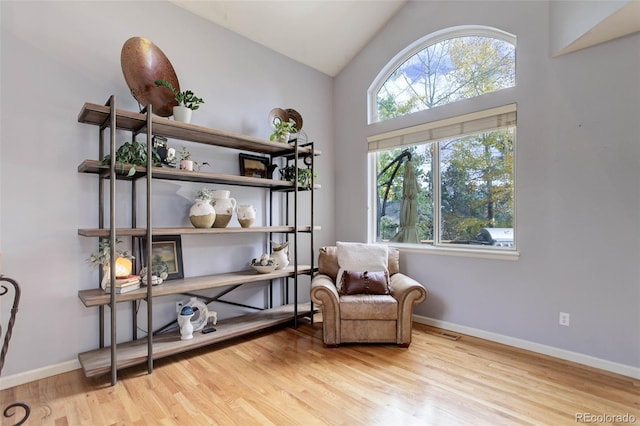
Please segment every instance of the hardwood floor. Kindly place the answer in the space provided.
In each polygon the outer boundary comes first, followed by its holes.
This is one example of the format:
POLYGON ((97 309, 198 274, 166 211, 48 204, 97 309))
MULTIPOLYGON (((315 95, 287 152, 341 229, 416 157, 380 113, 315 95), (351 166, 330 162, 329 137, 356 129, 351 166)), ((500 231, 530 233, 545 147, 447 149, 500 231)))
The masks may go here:
MULTIPOLYGON (((322 345, 320 323, 302 325, 298 329, 282 328, 228 344, 213 346, 157 361, 152 375, 142 366, 120 371, 118 385, 111 387, 108 376, 87 380, 79 370, 0 391, 1 408, 14 401, 29 402, 32 410, 28 425, 383 425, 573 425, 577 423, 623 424, 626 420, 640 425, 640 381, 630 378, 467 336, 455 341, 439 335, 430 327, 414 323, 413 342, 409 350, 390 345, 344 345, 336 349, 327 349, 322 345)), ((13 424, 13 419, 3 419, 3 424, 13 424)))

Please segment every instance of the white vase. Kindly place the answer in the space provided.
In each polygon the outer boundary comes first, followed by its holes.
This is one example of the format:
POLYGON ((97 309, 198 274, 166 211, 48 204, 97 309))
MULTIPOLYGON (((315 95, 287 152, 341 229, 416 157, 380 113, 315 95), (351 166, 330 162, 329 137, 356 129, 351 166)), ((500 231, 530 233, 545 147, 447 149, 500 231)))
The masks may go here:
POLYGON ((190 207, 189 218, 193 226, 197 228, 211 228, 216 218, 216 213, 214 209, 209 200, 205 200, 200 198, 197 198, 191 208, 190 207))
POLYGON ((193 171, 194 167, 194 164, 193 160, 180 160, 179 165, 180 170, 193 171))
POLYGON ((213 227, 216 228, 223 228, 227 226, 232 217, 233 212, 236 207, 236 200, 229 197, 231 191, 225 190, 214 190, 213 193, 213 199, 211 203, 215 209, 216 217, 213 227))
POLYGON ((256 216, 256 212, 255 208, 251 205, 241 205, 237 207, 236 212, 237 218, 242 228, 247 228, 252 226, 256 216))
POLYGON ((191 314, 189 315, 179 315, 177 319, 180 327, 181 340, 189 340, 193 338, 193 333, 194 329, 190 319, 195 315, 191 314))
POLYGON ((110 282, 110 268, 108 264, 102 266, 102 270, 103 276, 101 282, 101 288, 106 291, 107 284, 111 283, 110 282))
POLYGON ((181 105, 177 106, 173 106, 173 112, 174 120, 177 121, 186 123, 190 123, 191 121, 192 111, 191 109, 181 105))

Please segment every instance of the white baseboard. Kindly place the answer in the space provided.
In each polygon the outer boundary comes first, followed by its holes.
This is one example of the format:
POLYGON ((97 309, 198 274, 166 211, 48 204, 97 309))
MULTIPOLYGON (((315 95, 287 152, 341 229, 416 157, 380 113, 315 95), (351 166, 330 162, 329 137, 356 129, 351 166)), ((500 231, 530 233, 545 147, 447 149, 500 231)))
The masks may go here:
POLYGON ((617 363, 570 351, 525 340, 499 334, 426 317, 416 315, 412 316, 415 322, 476 337, 527 350, 565 360, 574 362, 630 377, 640 380, 640 368, 617 363))
POLYGON ((0 378, 0 390, 9 388, 31 382, 37 380, 60 374, 81 368, 80 362, 76 359, 61 363, 36 369, 0 378))

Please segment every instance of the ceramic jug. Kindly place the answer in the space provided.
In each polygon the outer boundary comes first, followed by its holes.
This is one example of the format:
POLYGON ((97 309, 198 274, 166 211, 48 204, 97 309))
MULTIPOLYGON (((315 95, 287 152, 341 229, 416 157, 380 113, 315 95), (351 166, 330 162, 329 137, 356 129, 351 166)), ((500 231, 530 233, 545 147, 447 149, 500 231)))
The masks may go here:
POLYGON ((289 243, 287 242, 281 244, 272 242, 273 251, 271 257, 275 260, 278 265, 275 269, 284 269, 289 264, 289 260, 288 247, 289 243))
POLYGON ((215 228, 222 228, 226 227, 231 219, 233 212, 236 208, 236 201, 234 198, 230 198, 230 191, 226 190, 216 190, 212 191, 212 204, 216 213, 216 217, 213 226, 215 228))
POLYGON ((210 228, 214 224, 216 217, 216 213, 214 208, 209 201, 201 198, 196 198, 195 202, 191 208, 190 207, 189 218, 193 226, 197 228, 210 228))
POLYGON ((255 219, 256 215, 256 210, 254 206, 250 205, 241 205, 236 208, 236 213, 239 224, 240 223, 241 227, 246 228, 250 227, 253 223, 255 219))

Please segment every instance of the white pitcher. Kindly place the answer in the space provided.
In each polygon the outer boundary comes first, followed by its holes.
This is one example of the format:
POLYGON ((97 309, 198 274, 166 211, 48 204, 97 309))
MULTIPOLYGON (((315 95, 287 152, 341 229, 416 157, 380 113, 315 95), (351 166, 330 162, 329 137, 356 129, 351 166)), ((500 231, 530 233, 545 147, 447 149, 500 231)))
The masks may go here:
POLYGON ((239 224, 240 222, 241 227, 246 228, 250 227, 253 223, 255 219, 256 215, 256 210, 254 206, 250 205, 239 205, 236 210, 237 217, 239 224))
POLYGON ((223 228, 227 226, 231 219, 233 212, 236 208, 236 201, 234 198, 230 198, 230 191, 226 190, 216 190, 212 191, 212 199, 211 203, 213 206, 216 213, 216 218, 213 227, 216 228, 223 228))
POLYGON ((273 259, 275 259, 278 265, 275 269, 283 269, 288 266, 290 259, 289 260, 288 247, 289 243, 287 242, 281 244, 274 242, 272 242, 273 251, 271 255, 273 259))

